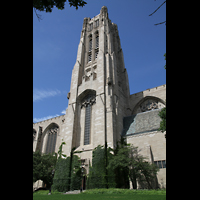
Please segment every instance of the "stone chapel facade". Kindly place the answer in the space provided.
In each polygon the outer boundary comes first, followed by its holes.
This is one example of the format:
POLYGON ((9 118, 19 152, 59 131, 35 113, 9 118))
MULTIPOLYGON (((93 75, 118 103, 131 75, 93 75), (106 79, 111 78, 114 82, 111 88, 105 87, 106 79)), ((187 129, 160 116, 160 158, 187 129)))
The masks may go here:
POLYGON ((69 156, 72 148, 76 147, 76 151, 83 151, 78 154, 84 162, 87 174, 89 170, 89 160, 92 161, 92 150, 99 145, 104 145, 106 140, 109 147, 115 148, 117 142, 121 136, 126 137, 127 142, 139 147, 143 155, 149 158, 149 162, 154 162, 159 166, 160 170, 157 177, 160 187, 166 187, 166 140, 163 133, 158 130, 161 118, 157 115, 161 108, 165 107, 166 93, 166 84, 134 94, 130 95, 128 77, 124 62, 123 54, 120 42, 117 25, 111 22, 108 16, 107 8, 103 6, 100 11, 100 14, 91 19, 89 18, 84 18, 78 50, 76 62, 72 71, 70 91, 67 96, 68 100, 68 107, 66 110, 66 114, 36 123, 33 123, 33 151, 39 150, 43 153, 48 153, 57 152, 62 140, 67 143, 63 147, 64 154, 69 156))

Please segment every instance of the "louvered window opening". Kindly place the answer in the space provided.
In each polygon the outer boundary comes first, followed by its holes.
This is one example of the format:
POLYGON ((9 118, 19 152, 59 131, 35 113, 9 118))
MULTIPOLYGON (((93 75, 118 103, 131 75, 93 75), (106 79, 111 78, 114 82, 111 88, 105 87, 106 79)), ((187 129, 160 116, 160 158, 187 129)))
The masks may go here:
POLYGON ((97 33, 96 37, 96 41, 95 50, 95 60, 98 56, 99 50, 99 35, 97 33))
POLYGON ((92 39, 90 39, 89 42, 89 52, 93 51, 92 50, 92 39))
POLYGON ((88 54, 88 62, 91 62, 92 60, 92 53, 90 51, 88 54))
POLYGON ((96 48, 99 48, 99 36, 97 34, 96 39, 96 48))

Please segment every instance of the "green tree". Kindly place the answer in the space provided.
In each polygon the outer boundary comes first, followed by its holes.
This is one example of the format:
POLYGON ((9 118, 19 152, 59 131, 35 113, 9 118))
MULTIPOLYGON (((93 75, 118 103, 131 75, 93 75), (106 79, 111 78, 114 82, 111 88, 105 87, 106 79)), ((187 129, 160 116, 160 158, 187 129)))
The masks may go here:
POLYGON ((35 182, 41 178, 40 173, 42 170, 42 160, 40 151, 35 151, 37 152, 33 152, 33 182, 35 182))
POLYGON ((129 144, 124 144, 119 147, 119 148, 117 152, 110 162, 109 163, 108 168, 113 167, 111 168, 127 169, 128 171, 128 175, 132 183, 133 187, 133 189, 137 189, 137 180, 141 179, 141 177, 144 177, 148 185, 148 188, 153 188, 153 184, 150 180, 154 180, 158 170, 158 167, 153 164, 150 163, 145 161, 145 157, 139 154, 138 147, 134 147, 133 145, 129 144))
POLYGON ((76 190, 80 189, 81 181, 82 180, 81 177, 81 164, 80 157, 76 156, 78 155, 73 155, 72 163, 71 172, 71 177, 70 190, 76 190))
POLYGON ((61 10, 63 10, 65 7, 65 2, 69 2, 70 7, 72 6, 76 8, 76 10, 80 7, 81 7, 85 6, 86 2, 82 0, 33 0, 33 7, 36 15, 39 21, 41 20, 41 15, 36 12, 36 10, 50 12, 52 12, 52 9, 54 6, 61 10))
POLYGON ((99 145, 93 150, 92 163, 92 167, 90 164, 89 168, 89 172, 87 180, 87 189, 100 188, 112 188, 116 186, 115 181, 115 174, 113 168, 111 168, 107 169, 107 174, 106 171, 106 162, 108 161, 112 160, 113 154, 110 152, 114 151, 110 148, 107 148, 107 153, 105 153, 106 148, 103 146, 99 145), (106 155, 107 157, 107 161, 106 160, 106 155))
MULTIPOLYGON (((64 155, 62 149, 63 145, 67 144, 65 142, 62 142, 60 146, 57 154, 58 154, 58 159, 63 158, 61 157, 65 157, 66 159, 66 157, 65 153, 64 155)), ((63 139, 61 140, 63 141, 63 139)))
MULTIPOLYGON (((161 120, 160 124, 160 128, 158 130, 162 131, 160 132, 165 132, 166 130, 166 107, 165 107, 163 108, 162 108, 158 115, 160 116, 161 120)), ((165 137, 166 139, 166 135, 165 133, 165 137)))
POLYGON ((38 180, 42 180, 46 186, 48 189, 52 183, 52 171, 55 167, 57 159, 56 155, 54 154, 42 154, 38 151, 34 152, 33 153, 33 182, 37 181, 38 180))
POLYGON ((69 2, 70 7, 72 6, 76 8, 77 10, 79 6, 80 7, 81 7, 85 6, 86 2, 82 0, 33 0, 33 8, 34 8, 40 11, 52 12, 52 9, 54 6, 61 10, 64 9, 65 6, 65 2, 69 2))
MULTIPOLYGON (((129 179, 128 174, 129 170, 127 166, 123 167, 122 166, 118 166, 114 168, 114 169, 116 176, 115 175, 116 188, 128 188, 126 189, 130 188, 129 181, 129 179)), ((127 144, 125 138, 121 137, 120 141, 117 142, 117 145, 114 151, 114 155, 117 155, 120 148, 124 148, 127 144)))
POLYGON ((68 158, 59 158, 56 164, 54 178, 53 177, 53 182, 52 189, 54 190, 58 190, 60 192, 66 192, 68 190, 69 184, 69 174, 70 168, 69 170, 70 166, 70 157, 66 157, 68 158))
POLYGON ((56 165, 55 173, 53 181, 53 187, 52 185, 53 190, 57 190, 60 192, 65 192, 70 190, 79 189, 80 189, 81 173, 81 167, 80 158, 76 155, 73 154, 76 153, 80 153, 81 151, 74 152, 75 148, 72 149, 69 157, 67 157, 64 153, 63 155, 62 147, 67 143, 63 142, 62 142, 59 148, 58 153, 58 159, 56 165))

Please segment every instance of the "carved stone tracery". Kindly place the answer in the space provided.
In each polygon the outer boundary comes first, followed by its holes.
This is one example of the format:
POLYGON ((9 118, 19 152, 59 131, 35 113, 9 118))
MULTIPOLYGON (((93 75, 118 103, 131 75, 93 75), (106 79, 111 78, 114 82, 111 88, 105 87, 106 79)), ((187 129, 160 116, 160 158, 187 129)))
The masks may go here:
POLYGON ((90 105, 92 106, 95 102, 96 104, 96 98, 94 95, 93 97, 87 98, 82 102, 81 107, 81 108, 84 107, 88 107, 86 106, 90 105))
POLYGON ((54 128, 49 129, 49 134, 56 134, 58 131, 58 127, 54 127, 54 128))
POLYGON ((163 104, 163 103, 156 99, 152 99, 150 98, 146 100, 141 103, 134 112, 134 114, 148 111, 156 109, 160 109, 166 106, 163 104))
POLYGON ((158 101, 157 101, 150 100, 146 101, 142 104, 140 106, 141 111, 143 112, 148 111, 154 109, 158 109, 158 101))

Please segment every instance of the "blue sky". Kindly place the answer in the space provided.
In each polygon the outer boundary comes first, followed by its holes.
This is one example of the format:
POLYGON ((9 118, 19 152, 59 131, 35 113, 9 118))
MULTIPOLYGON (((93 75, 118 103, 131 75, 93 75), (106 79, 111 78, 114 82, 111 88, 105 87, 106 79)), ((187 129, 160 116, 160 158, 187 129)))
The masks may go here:
POLYGON ((166 83, 166 71, 163 66, 165 65, 164 54, 166 51, 166 24, 155 26, 155 24, 166 20, 166 3, 153 15, 149 16, 158 6, 162 4, 163 0, 85 0, 87 2, 86 6, 77 10, 67 4, 65 10, 59 10, 55 7, 51 13, 42 12, 36 11, 42 15, 42 20, 39 22, 33 10, 33 123, 64 114, 68 104, 67 94, 70 90, 71 76, 72 70, 76 61, 77 51, 81 33, 83 20, 86 16, 92 18, 100 13, 101 7, 105 5, 108 9, 108 15, 112 22, 117 24, 124 57, 125 66, 127 70, 129 79, 130 94, 136 93, 141 91, 161 85, 166 83))

